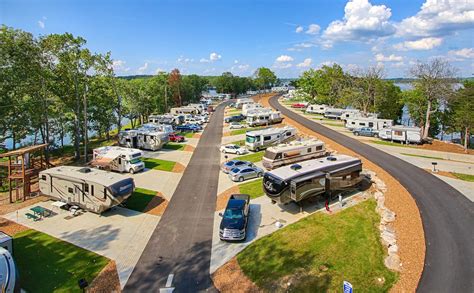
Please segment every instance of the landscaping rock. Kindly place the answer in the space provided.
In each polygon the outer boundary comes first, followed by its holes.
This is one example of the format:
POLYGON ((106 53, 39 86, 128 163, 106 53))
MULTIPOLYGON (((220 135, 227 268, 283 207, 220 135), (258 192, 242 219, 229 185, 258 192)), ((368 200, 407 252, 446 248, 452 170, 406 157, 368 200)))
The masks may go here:
POLYGON ((395 219, 395 213, 387 209, 385 209, 382 214, 382 220, 387 223, 393 222, 395 219))
POLYGON ((389 255, 390 254, 394 254, 398 253, 398 245, 396 244, 392 245, 391 244, 388 248, 389 255))
POLYGON ((383 244, 388 247, 396 244, 396 239, 395 234, 391 233, 387 231, 385 231, 381 233, 381 236, 383 244))
POLYGON ((400 259, 400 257, 396 254, 389 254, 385 259, 385 261, 384 262, 386 267, 390 269, 395 271, 399 271, 401 266, 400 259))

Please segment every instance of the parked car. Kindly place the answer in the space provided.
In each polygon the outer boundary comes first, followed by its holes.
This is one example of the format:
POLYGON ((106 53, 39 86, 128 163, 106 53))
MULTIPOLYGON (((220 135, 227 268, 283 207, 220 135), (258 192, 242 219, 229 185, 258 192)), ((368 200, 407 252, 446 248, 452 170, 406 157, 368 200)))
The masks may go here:
POLYGON ((354 135, 359 136, 365 136, 374 137, 378 137, 378 133, 373 130, 372 128, 368 127, 362 127, 364 128, 355 129, 353 132, 354 135))
POLYGON ((189 132, 196 132, 202 129, 201 128, 199 125, 195 124, 186 124, 184 125, 180 125, 176 127, 176 130, 180 131, 189 132))
POLYGON ((262 177, 264 172, 263 169, 260 168, 254 165, 255 166, 246 166, 238 168, 233 168, 228 174, 230 179, 235 182, 241 182, 245 180, 260 177, 262 177))
POLYGON ((303 103, 294 103, 296 104, 292 104, 291 107, 292 108, 297 108, 301 109, 302 108, 306 108, 307 106, 307 104, 303 103))
POLYGON ((230 117, 226 117, 224 120, 225 123, 235 122, 239 122, 245 120, 245 117, 241 114, 237 115, 231 116, 230 117))
POLYGON ((169 136, 169 140, 172 142, 184 142, 185 139, 184 136, 178 135, 174 133, 170 133, 169 136))
POLYGON ((232 194, 229 199, 226 208, 224 212, 219 214, 222 218, 220 225, 219 232, 219 236, 221 240, 228 241, 236 241, 245 240, 248 223, 249 219, 250 211, 249 207, 250 205, 250 196, 246 194, 232 194))
POLYGON ((247 126, 247 125, 239 123, 240 122, 231 122, 230 125, 230 127, 228 128, 233 129, 239 129, 246 128, 247 126))
POLYGON ((238 168, 246 166, 253 167, 254 165, 253 163, 248 161, 235 160, 231 160, 226 162, 225 162, 221 165, 221 169, 224 173, 228 174, 229 173, 231 169, 238 168))
POLYGON ((245 148, 235 144, 229 144, 220 147, 220 151, 224 153, 230 153, 240 155, 248 153, 248 150, 245 148))
POLYGON ((201 119, 194 117, 190 118, 186 118, 185 121, 186 123, 191 124, 197 124, 202 125, 203 123, 203 121, 201 119))

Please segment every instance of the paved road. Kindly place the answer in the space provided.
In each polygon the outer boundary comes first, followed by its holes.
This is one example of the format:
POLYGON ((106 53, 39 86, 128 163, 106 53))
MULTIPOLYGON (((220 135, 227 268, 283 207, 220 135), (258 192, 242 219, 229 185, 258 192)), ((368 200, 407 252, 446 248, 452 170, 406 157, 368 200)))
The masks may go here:
POLYGON ((287 109, 278 103, 278 96, 270 99, 270 105, 280 111, 285 115, 306 127, 324 136, 328 137, 372 161, 387 171, 395 178, 408 190, 415 200, 420 211, 425 234, 426 248, 425 267, 418 288, 418 292, 474 292, 474 204, 452 187, 438 178, 411 164, 328 128, 301 116, 287 109))
POLYGON ((124 289, 125 292, 159 292, 159 289, 165 287, 169 274, 174 274, 173 285, 175 292, 194 292, 207 290, 211 291, 215 290, 209 275, 214 216, 219 173, 220 153, 217 146, 221 143, 224 105, 220 104, 217 108, 203 134, 164 214, 140 258, 124 289))

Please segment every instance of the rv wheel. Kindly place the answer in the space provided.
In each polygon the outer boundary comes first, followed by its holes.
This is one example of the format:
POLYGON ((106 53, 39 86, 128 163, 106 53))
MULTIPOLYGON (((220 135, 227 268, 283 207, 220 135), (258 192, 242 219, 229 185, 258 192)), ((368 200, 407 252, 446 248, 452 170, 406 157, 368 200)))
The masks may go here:
POLYGON ((255 150, 256 152, 260 151, 259 147, 256 147, 255 150))

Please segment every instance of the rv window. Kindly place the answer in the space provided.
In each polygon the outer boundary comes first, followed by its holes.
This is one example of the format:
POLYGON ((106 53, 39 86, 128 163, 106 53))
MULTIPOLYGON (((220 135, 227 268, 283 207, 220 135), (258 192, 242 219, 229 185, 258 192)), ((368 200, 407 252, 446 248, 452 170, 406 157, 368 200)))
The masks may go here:
POLYGON ((264 138, 264 142, 265 141, 271 140, 271 136, 265 136, 264 138))
POLYGON ((310 153, 312 149, 310 147, 309 149, 308 147, 307 152, 310 153))
POLYGON ((359 125, 361 126, 365 126, 365 123, 360 122, 359 125))
POLYGON ((281 159, 282 158, 282 154, 280 153, 278 153, 275 157, 276 161, 277 159, 281 159))
POLYGON ((402 136, 403 135, 402 131, 397 131, 399 130, 395 131, 394 130, 394 134, 397 136, 402 136))
POLYGON ((367 126, 372 127, 374 126, 374 123, 373 122, 369 122, 369 125, 367 126))
POLYGON ((318 146, 317 145, 316 150, 321 150, 324 148, 322 146, 318 146))
POLYGON ((86 184, 84 186, 84 191, 85 193, 89 193, 89 186, 90 185, 86 184))
POLYGON ((68 188, 68 193, 74 194, 73 193, 73 188, 69 187, 68 188))
POLYGON ((287 132, 286 135, 287 136, 291 136, 291 132, 287 132))
POLYGON ((42 175, 41 179, 45 181, 46 181, 46 175, 42 175))
POLYGON ((94 185, 91 185, 91 195, 94 196, 94 185))
POLYGON ((107 197, 107 189, 108 188, 104 187, 104 193, 103 191, 104 197, 105 200, 107 197))
POLYGON ((119 158, 118 163, 121 164, 122 164, 122 160, 123 159, 119 158))
POLYGON ((353 125, 357 124, 353 121, 353 122, 350 123, 353 125))
POLYGON ((127 138, 126 141, 127 142, 131 142, 131 139, 127 138))

